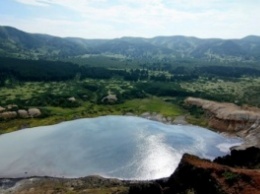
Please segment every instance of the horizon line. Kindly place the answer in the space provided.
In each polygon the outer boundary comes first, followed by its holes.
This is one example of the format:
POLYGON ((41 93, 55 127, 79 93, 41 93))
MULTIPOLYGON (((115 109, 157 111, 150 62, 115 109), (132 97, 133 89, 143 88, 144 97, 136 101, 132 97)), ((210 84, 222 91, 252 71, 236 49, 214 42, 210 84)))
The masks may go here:
POLYGON ((249 37, 259 37, 260 39, 260 35, 251 34, 238 38, 222 38, 218 37, 204 38, 196 36, 184 35, 179 35, 181 34, 175 35, 158 35, 150 37, 136 36, 127 36, 129 35, 119 37, 109 38, 89 38, 69 36, 60 36, 46 33, 34 32, 30 32, 13 26, 7 25, 0 25, 0 27, 8 28, 12 28, 18 31, 22 31, 21 32, 33 35, 42 35, 49 36, 66 39, 71 38, 89 40, 110 40, 128 38, 135 38, 148 39, 152 39, 162 37, 160 38, 172 37, 176 37, 193 38, 205 40, 210 39, 230 40, 238 40, 243 39, 249 37))

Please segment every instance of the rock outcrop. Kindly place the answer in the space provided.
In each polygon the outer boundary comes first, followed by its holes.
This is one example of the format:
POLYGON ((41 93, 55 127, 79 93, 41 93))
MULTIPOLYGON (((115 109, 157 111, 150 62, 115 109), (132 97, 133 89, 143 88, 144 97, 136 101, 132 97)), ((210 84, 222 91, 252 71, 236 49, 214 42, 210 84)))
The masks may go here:
POLYGON ((254 129, 260 125, 260 111, 256 109, 254 110, 248 108, 244 108, 231 103, 222 103, 196 98, 189 97, 185 101, 186 104, 190 105, 194 105, 200 107, 207 112, 206 113, 206 114, 209 119, 209 126, 220 131, 225 131, 235 132, 240 131, 246 129, 254 129))
POLYGON ((190 97, 185 100, 186 105, 194 105, 203 109, 208 120, 208 126, 218 131, 232 133, 244 138, 246 142, 238 149, 244 149, 251 146, 260 147, 260 110, 255 107, 246 107, 248 106, 241 107, 231 103, 221 103, 213 101, 190 97))

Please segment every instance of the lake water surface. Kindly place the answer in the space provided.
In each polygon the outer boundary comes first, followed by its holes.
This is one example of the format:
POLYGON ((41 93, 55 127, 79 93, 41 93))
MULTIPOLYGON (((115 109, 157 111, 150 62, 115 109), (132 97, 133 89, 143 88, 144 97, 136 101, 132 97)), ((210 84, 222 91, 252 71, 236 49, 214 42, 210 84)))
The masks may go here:
POLYGON ((102 117, 74 120, 50 126, 46 126, 27 129, 3 135, 0 136, 0 177, 50 176, 65 177, 81 177, 89 175, 99 175, 107 177, 113 177, 125 179, 137 179, 142 180, 159 178, 171 175, 176 168, 184 152, 189 153, 206 158, 211 159, 215 157, 224 155, 229 152, 229 147, 240 144, 241 140, 226 137, 203 128, 195 126, 181 125, 169 125, 137 117, 125 116, 105 116, 102 117))

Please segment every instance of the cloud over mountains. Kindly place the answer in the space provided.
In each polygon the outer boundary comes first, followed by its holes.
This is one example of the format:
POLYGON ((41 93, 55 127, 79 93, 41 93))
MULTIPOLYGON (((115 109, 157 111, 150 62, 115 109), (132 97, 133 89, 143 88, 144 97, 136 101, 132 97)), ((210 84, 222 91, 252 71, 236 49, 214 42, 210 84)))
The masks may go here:
POLYGON ((38 32, 52 34, 60 36, 73 36, 89 38, 113 38, 125 36, 133 36, 152 37, 158 35, 178 35, 195 36, 205 38, 213 37, 230 38, 240 38, 252 34, 260 35, 260 30, 256 25, 260 19, 260 1, 253 0, 249 1, 238 0, 236 1, 214 0, 181 0, 177 1, 159 0, 123 0, 76 0, 12 0, 10 1, 4 0, 5 2, 0 9, 0 25, 5 25, 14 26, 30 32, 38 32))

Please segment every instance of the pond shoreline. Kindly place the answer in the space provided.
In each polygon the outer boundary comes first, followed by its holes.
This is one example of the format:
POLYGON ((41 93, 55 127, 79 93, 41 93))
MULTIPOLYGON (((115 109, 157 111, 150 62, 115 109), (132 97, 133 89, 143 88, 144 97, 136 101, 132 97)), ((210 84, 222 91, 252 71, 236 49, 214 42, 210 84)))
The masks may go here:
POLYGON ((154 113, 147 112, 145 112, 139 115, 136 115, 132 113, 121 114, 123 115, 121 116, 134 116, 144 118, 146 119, 155 121, 160 122, 165 124, 169 124, 184 125, 191 125, 186 120, 185 115, 181 115, 174 118, 174 119, 171 117, 166 117, 159 113, 153 112, 154 113))
POLYGON ((78 178, 37 177, 13 178, 0 178, 0 194, 17 194, 60 193, 68 193, 73 194, 82 193, 92 193, 99 194, 103 193, 124 194, 149 193, 158 194, 181 193, 188 191, 192 188, 196 191, 204 191, 201 193, 212 193, 210 192, 219 193, 242 193, 246 194, 255 193, 259 194, 259 182, 260 178, 259 169, 259 157, 260 149, 252 147, 242 151, 233 151, 230 155, 215 159, 213 162, 188 154, 184 154, 178 168, 169 177, 158 179, 142 181, 136 180, 123 180, 112 178, 106 178, 99 176, 89 176, 78 178), (243 157, 242 163, 237 160, 238 155, 243 157), (240 184, 245 187, 235 187, 240 184), (232 161, 236 167, 235 167, 229 162, 232 161), (230 181, 232 181, 233 185, 230 185, 230 181), (233 179, 229 178, 232 174, 233 179), (215 175, 217 172, 218 176, 215 175))

